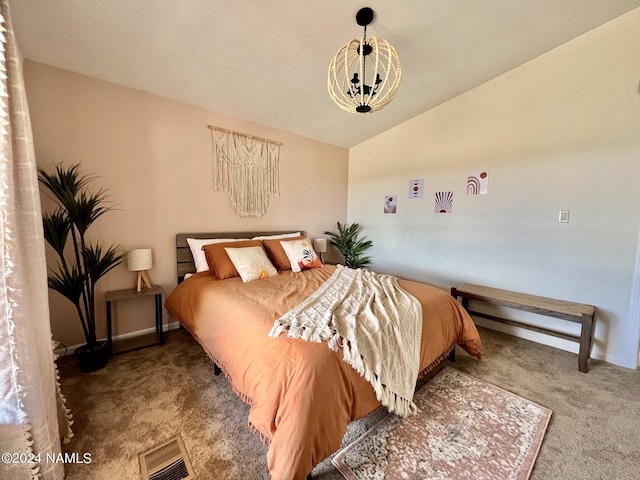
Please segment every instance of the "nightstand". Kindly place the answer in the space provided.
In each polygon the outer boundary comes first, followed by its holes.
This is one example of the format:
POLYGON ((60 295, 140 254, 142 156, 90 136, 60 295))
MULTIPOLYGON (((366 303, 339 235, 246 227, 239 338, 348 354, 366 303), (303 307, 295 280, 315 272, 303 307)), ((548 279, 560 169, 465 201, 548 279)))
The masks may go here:
POLYGON ((144 288, 139 292, 134 289, 128 289, 108 291, 105 295, 107 320, 108 340, 109 348, 112 355, 129 351, 153 345, 163 345, 164 341, 163 328, 162 301, 162 290, 160 287, 144 288), (138 298, 150 296, 151 295, 155 296, 155 334, 153 333, 118 341, 114 347, 114 343, 112 339, 112 304, 120 300, 132 300, 138 298), (155 341, 148 343, 155 338, 155 341))

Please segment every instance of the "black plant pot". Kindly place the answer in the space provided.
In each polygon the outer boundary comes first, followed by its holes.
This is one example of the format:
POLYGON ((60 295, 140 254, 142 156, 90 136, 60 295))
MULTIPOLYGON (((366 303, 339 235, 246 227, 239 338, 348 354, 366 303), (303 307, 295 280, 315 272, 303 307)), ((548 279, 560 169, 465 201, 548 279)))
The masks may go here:
POLYGON ((105 367, 107 364, 110 357, 108 342, 104 341, 100 341, 94 344, 87 344, 77 348, 75 351, 75 355, 78 360, 81 371, 85 373, 96 371, 105 367))

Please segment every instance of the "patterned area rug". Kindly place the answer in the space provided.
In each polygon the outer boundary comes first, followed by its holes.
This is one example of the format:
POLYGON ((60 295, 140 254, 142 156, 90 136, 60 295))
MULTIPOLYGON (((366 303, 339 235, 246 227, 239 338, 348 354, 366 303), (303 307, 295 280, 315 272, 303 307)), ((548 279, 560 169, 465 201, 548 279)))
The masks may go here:
POLYGON ((350 480, 443 480, 448 479, 501 480, 525 480, 529 477, 542 442, 551 414, 550 410, 500 388, 446 366, 414 395, 414 400, 418 407, 418 413, 404 419, 391 414, 334 457, 333 462, 344 477, 350 480))

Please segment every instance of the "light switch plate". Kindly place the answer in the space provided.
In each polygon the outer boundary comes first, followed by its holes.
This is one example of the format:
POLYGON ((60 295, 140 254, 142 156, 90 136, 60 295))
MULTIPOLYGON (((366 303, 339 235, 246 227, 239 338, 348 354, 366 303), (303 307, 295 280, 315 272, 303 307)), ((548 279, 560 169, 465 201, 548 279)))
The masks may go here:
POLYGON ((568 210, 559 210, 558 215, 558 222, 561 223, 569 223, 569 215, 570 211, 568 210))

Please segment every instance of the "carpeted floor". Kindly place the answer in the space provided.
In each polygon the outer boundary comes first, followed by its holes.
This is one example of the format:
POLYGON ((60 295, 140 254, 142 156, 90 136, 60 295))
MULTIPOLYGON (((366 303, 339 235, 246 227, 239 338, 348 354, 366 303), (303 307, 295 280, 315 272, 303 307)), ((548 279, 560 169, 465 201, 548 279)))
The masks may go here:
MULTIPOLYGON (((200 347, 183 329, 169 332, 167 343, 116 356, 104 370, 88 374, 81 374, 70 356, 59 360, 62 387, 75 418, 75 437, 64 448, 65 453, 91 453, 91 464, 66 464, 67 480, 140 479, 138 455, 180 432, 199 480, 256 480, 269 478, 266 465, 266 449, 247 427, 248 408, 232 392, 226 379, 212 375, 213 366, 200 347)), ((640 477, 640 372, 592 360, 587 375, 577 372, 577 355, 481 328, 485 357, 479 362, 459 350, 454 367, 547 407, 554 412, 530 480, 601 479, 634 480, 640 477)), ((351 424, 344 445, 356 439, 387 413, 380 409, 364 419, 351 424)), ((328 458, 313 471, 316 480, 341 480, 341 476, 328 458)))

